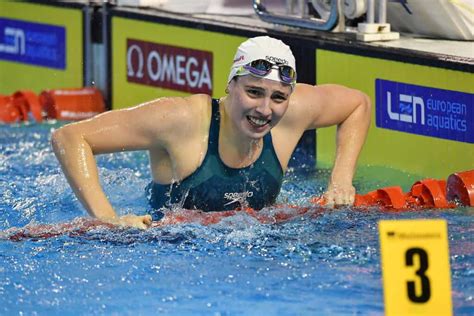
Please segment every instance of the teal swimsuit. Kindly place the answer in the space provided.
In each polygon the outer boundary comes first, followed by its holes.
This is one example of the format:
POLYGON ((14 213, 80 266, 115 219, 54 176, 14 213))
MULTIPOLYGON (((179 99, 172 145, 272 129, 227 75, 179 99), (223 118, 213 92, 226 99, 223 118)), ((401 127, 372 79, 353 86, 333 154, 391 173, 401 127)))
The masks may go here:
POLYGON ((219 117, 220 117, 218 100, 212 99, 212 116, 209 133, 209 140, 207 153, 200 167, 192 174, 178 183, 164 185, 153 182, 147 187, 147 193, 151 207, 156 210, 163 207, 168 208, 174 205, 187 209, 198 209, 204 211, 217 211, 232 210, 244 206, 248 206, 257 209, 273 204, 280 190, 283 176, 283 171, 273 147, 271 133, 266 134, 263 139, 263 147, 260 157, 251 165, 241 169, 237 169, 226 166, 220 158, 218 151, 219 127, 219 117))

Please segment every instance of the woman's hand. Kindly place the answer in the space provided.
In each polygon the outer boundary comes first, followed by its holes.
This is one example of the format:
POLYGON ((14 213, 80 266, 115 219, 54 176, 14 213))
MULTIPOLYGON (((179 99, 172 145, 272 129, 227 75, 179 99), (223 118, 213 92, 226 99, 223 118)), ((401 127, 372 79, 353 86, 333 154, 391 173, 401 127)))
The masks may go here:
POLYGON ((325 203, 326 205, 331 207, 341 205, 353 205, 355 197, 355 188, 350 184, 344 185, 334 184, 330 184, 327 190, 324 195, 325 203))
POLYGON ((152 223, 152 216, 148 215, 139 216, 131 214, 127 214, 129 215, 126 215, 111 219, 105 219, 104 221, 112 224, 126 227, 130 227, 142 229, 146 229, 150 227, 152 223))

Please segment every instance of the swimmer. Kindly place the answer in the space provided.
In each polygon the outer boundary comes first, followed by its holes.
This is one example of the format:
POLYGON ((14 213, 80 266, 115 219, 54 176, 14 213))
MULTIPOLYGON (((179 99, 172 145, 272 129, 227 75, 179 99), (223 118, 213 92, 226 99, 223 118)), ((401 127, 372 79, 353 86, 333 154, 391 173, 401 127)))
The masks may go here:
POLYGON ((118 216, 100 186, 94 155, 133 150, 145 150, 149 153, 152 178, 147 190, 151 206, 156 210, 177 205, 186 209, 200 209, 206 211, 220 211, 246 207, 260 209, 275 202, 290 158, 301 136, 307 130, 337 125, 336 156, 327 189, 324 195, 327 205, 353 205, 355 192, 352 182, 358 157, 366 138, 371 114, 369 98, 362 92, 338 85, 312 85, 296 83, 295 59, 289 47, 279 40, 266 36, 247 39, 238 48, 228 77, 226 96, 213 100, 209 95, 199 94, 186 97, 162 98, 127 109, 106 112, 91 119, 67 125, 55 131, 52 136, 53 149, 76 196, 91 216, 112 224, 142 228, 149 228, 153 217, 133 215, 118 216))

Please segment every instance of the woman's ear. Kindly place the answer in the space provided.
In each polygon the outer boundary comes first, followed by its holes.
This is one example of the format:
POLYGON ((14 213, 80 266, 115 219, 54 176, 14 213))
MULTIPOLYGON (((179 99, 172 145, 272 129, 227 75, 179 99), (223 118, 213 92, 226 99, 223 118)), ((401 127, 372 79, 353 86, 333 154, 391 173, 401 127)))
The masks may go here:
POLYGON ((225 91, 226 94, 229 94, 230 90, 229 87, 233 84, 235 85, 236 80, 237 82, 238 76, 235 76, 227 85, 225 91))

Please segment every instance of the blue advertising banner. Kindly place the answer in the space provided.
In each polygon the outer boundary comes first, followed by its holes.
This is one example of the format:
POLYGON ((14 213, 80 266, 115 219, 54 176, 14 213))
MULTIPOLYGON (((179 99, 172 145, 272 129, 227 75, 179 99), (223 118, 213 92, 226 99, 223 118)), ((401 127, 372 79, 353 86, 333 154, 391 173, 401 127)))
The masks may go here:
POLYGON ((66 42, 66 32, 64 27, 45 24, 28 22, 20 20, 12 19, 0 18, 0 59, 4 60, 35 65, 64 70, 66 66, 65 48, 66 42))
POLYGON ((474 94, 414 85, 380 79, 376 79, 376 126, 382 128, 415 134, 469 143, 474 143, 474 94))

